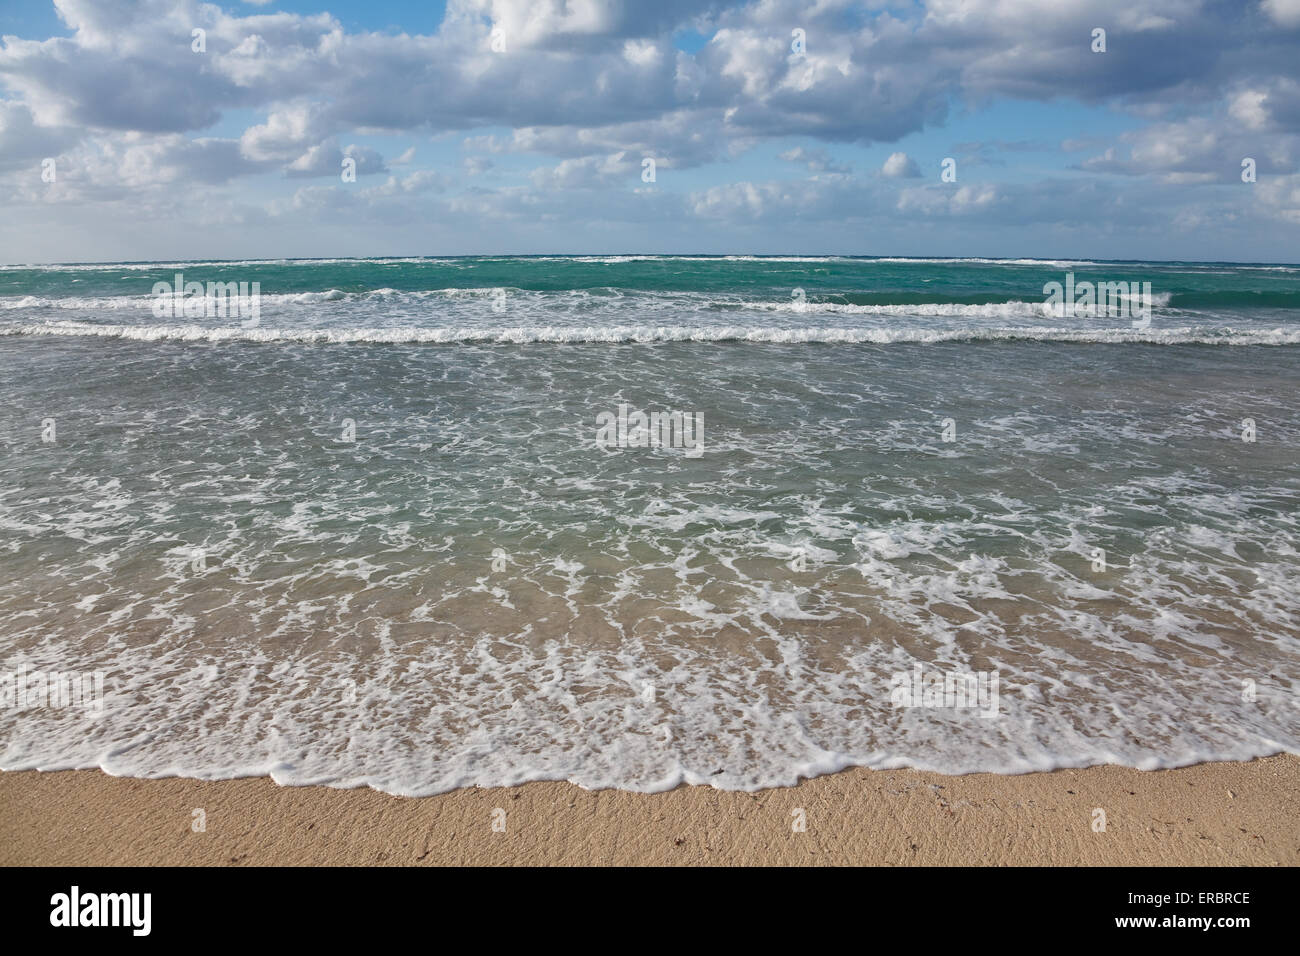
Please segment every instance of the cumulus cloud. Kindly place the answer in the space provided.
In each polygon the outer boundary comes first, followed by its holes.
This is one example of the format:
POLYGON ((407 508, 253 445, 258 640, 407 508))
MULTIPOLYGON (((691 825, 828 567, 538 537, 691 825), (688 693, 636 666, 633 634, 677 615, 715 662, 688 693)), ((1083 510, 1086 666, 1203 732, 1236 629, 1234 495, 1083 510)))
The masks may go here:
POLYGON ((327 124, 323 121, 321 108, 314 104, 307 103, 270 112, 265 122, 248 127, 241 136, 241 152, 251 160, 289 162, 302 155, 305 150, 320 143, 329 131, 327 124))
POLYGON ((567 159, 555 166, 534 170, 531 179, 537 188, 546 190, 591 188, 614 183, 639 184, 641 180, 643 157, 622 151, 609 155, 567 159))
MULTIPOLYGON (((280 221, 372 207, 391 217, 435 214, 517 224, 542 216, 579 222, 587 215, 640 223, 657 214, 666 236, 680 219, 716 224, 842 221, 845 217, 892 216, 911 221, 1011 217, 1034 185, 974 182, 974 171, 1021 151, 1077 152, 1072 175, 1111 183, 1135 179, 1131 202, 1142 202, 1150 185, 1182 189, 1182 209, 1169 198, 1167 223, 1208 215, 1218 207, 1196 188, 1236 180, 1243 155, 1257 159, 1261 179, 1255 195, 1289 211, 1300 153, 1300 0, 1225 5, 1207 0, 1102 0, 1045 4, 1031 0, 932 0, 914 5, 805 0, 450 0, 439 28, 428 34, 351 30, 331 14, 278 12, 258 0, 55 0, 69 36, 3 38, 0 43, 0 192, 10 203, 136 203, 149 210, 159 189, 187 183, 231 223, 269 214, 280 221), (1081 103, 1132 118, 1136 126, 1117 138, 1082 132, 1047 145, 1034 133, 954 147, 964 174, 961 184, 920 183, 917 161, 897 147, 879 170, 854 179, 850 150, 942 129, 952 111, 1010 101, 1081 103), (350 190, 322 181, 339 175, 345 156, 378 184, 350 190), (287 179, 323 180, 267 202, 251 184, 287 179), (449 158, 409 143, 460 139, 463 154, 449 158), (36 174, 45 157, 59 157, 60 183, 43 185, 36 174), (673 40, 684 30, 708 38, 698 52, 684 53, 673 40), (640 179, 643 158, 653 157, 661 174, 652 189, 640 179), (395 159, 388 163, 366 137, 391 137, 395 159), (1091 52, 1092 29, 1107 28, 1107 52, 1091 52), (758 154, 770 168, 735 170, 758 154), (804 179, 783 181, 794 165, 804 179)), ((1250 214, 1291 221, 1257 203, 1250 214)), ((69 222, 90 214, 62 205, 69 222)))
POLYGON ((1300 175, 1292 175, 1270 178, 1259 184, 1257 192, 1259 206, 1264 213, 1294 224, 1300 224, 1300 175))
POLYGON ((306 178, 331 176, 338 177, 342 174, 345 158, 354 160, 353 168, 357 176, 372 175, 388 171, 381 155, 372 149, 354 144, 341 149, 335 141, 327 141, 311 147, 286 167, 286 175, 291 178, 306 178))
POLYGON ((25 104, 0 100, 0 170, 31 166, 33 160, 57 156, 80 140, 80 134, 73 128, 58 126, 38 126, 30 109, 25 104))
POLYGON ((919 178, 921 174, 916 162, 904 152, 894 152, 886 160, 881 168, 881 175, 886 178, 900 179, 905 178, 919 178))
POLYGON ((1300 139, 1293 135, 1278 136, 1264 143, 1254 133, 1264 121, 1259 99, 1237 97, 1229 108, 1229 116, 1194 117, 1172 122, 1154 124, 1121 136, 1121 145, 1107 147, 1103 152, 1079 162, 1077 169, 1140 176, 1158 176, 1168 182, 1186 184, 1235 181, 1238 177, 1242 158, 1255 158, 1258 166, 1264 172, 1293 172, 1300 157, 1300 139))
POLYGON ((986 183, 976 185, 915 187, 903 191, 897 202, 898 212, 930 216, 954 216, 986 215, 994 205, 1004 201, 997 187, 986 183))

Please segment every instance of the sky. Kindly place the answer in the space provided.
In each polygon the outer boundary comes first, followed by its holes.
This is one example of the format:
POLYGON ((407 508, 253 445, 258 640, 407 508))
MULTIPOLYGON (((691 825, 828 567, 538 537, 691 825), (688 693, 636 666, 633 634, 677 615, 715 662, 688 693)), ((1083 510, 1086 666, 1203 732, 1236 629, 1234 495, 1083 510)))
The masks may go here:
POLYGON ((11 263, 180 259, 570 253, 841 254, 1295 262, 1300 260, 1300 0, 930 0, 916 3, 873 0, 446 0, 271 0, 201 3, 190 0, 0 0, 0 261, 11 263))

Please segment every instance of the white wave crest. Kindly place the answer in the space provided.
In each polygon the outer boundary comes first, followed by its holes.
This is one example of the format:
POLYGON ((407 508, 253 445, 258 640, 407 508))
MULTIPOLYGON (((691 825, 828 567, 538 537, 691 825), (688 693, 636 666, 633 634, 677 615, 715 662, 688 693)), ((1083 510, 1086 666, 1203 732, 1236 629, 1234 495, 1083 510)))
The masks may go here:
POLYGON ((601 343, 742 342, 781 344, 928 344, 965 341, 1030 341, 1107 344, 1111 343, 1227 345, 1300 345, 1300 329, 1237 329, 1229 327, 1188 327, 1168 329, 1021 327, 932 329, 918 328, 776 328, 745 326, 524 326, 502 327, 288 329, 196 326, 192 325, 114 325, 71 322, 0 327, 0 334, 11 336, 93 337, 142 341, 356 344, 568 344, 601 343))

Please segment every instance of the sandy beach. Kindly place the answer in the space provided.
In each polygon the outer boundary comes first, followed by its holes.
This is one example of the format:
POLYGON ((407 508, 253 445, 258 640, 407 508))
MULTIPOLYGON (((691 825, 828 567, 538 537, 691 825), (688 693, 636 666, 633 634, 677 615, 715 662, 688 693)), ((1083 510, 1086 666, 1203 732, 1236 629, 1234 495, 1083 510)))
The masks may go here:
POLYGON ((1228 762, 1149 772, 1110 766, 1010 776, 854 769, 802 782, 797 786, 747 793, 688 786, 654 796, 614 790, 588 791, 567 783, 541 782, 509 788, 467 789, 415 800, 364 790, 279 786, 266 777, 221 781, 116 778, 98 771, 0 773, 0 864, 7 865, 893 865, 1295 865, 1300 863, 1300 757, 1281 755, 1244 763, 1228 762), (1099 809, 1105 812, 1105 830, 1095 829, 1099 809))

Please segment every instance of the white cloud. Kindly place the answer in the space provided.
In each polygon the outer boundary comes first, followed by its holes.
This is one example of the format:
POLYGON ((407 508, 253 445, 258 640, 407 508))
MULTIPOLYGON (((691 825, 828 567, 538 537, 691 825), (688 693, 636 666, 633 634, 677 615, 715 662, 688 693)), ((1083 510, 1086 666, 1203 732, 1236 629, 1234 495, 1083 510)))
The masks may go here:
POLYGON ((1229 113, 1244 126, 1249 129, 1256 130, 1262 129, 1267 123, 1268 115, 1263 105, 1268 95, 1265 91, 1251 90, 1245 90, 1234 97, 1230 102, 1229 113))
POLYGON ((919 178, 921 174, 914 160, 904 152, 894 152, 886 159, 881 169, 881 175, 886 178, 919 178))
POLYGON ((355 162, 355 171, 358 176, 377 174, 388 171, 382 156, 372 149, 353 144, 341 150, 336 141, 328 140, 308 149, 286 168, 286 175, 292 178, 341 177, 344 158, 352 158, 355 162))
POLYGON ((523 223, 678 216, 723 227, 728 223, 841 222, 844 216, 1011 217, 1010 188, 978 182, 979 164, 1001 163, 1011 147, 978 146, 959 187, 906 183, 920 174, 912 157, 896 150, 876 174, 853 180, 853 148, 891 142, 944 125, 951 101, 970 106, 1011 99, 1100 104, 1144 123, 1117 139, 1088 130, 1059 147, 1088 155, 1071 175, 1121 191, 1115 174, 1142 178, 1128 187, 1130 204, 1141 205, 1151 184, 1181 190, 1183 223, 1218 210, 1195 194, 1201 183, 1233 181, 1245 154, 1260 161, 1259 197, 1276 196, 1281 210, 1293 208, 1283 186, 1300 161, 1300 38, 1281 29, 1300 24, 1300 0, 1267 0, 1258 8, 1185 0, 1069 0, 1047 5, 1029 0, 932 0, 922 8, 856 0, 717 0, 450 0, 444 22, 432 35, 348 31, 329 13, 307 15, 187 0, 58 0, 56 7, 72 35, 40 39, 4 37, 0 50, 0 199, 56 206, 69 223, 91 218, 90 205, 128 203, 164 218, 168 209, 155 195, 178 184, 191 187, 216 215, 247 223, 266 205, 282 223, 340 208, 392 217, 485 210, 485 221, 523 223), (283 177, 337 177, 345 154, 379 185, 350 190, 337 182, 282 195, 283 177), (410 143, 457 141, 464 151, 421 171, 410 143), (687 28, 713 38, 695 55, 676 49, 672 37, 687 28), (773 154, 801 168, 794 183, 763 167, 773 154), (40 184, 39 159, 59 157, 60 182, 40 184), (1111 31, 1104 57, 1087 49, 1096 24, 1111 31), (650 187, 639 178, 643 156, 656 158, 660 181, 650 187), (798 56, 789 48, 792 24, 806 30, 806 50, 798 56), (493 53, 487 40, 494 25, 507 35, 507 53, 493 53), (400 156, 389 164, 364 140, 371 135, 400 156), (192 28, 207 30, 207 51, 191 50, 192 28))
POLYGON ((1263 0, 1261 5, 1265 12, 1278 24, 1290 28, 1300 26, 1300 0, 1263 0))
POLYGON ((301 104, 272 112, 264 123, 248 127, 241 136, 241 152, 252 160, 288 162, 301 155, 308 148, 321 142, 330 130, 323 119, 321 106, 314 104, 301 104))
POLYGON ((603 156, 590 156, 574 159, 565 159, 556 166, 534 170, 531 177, 534 185, 543 190, 592 188, 601 185, 620 183, 632 188, 641 183, 642 157, 623 151, 603 156))
MULTIPOLYGON (((1269 177, 1257 183, 1254 187, 1258 207, 1264 215, 1277 218, 1293 224, 1300 224, 1300 173, 1287 176, 1269 177)), ((1277 258, 1294 259, 1287 251, 1278 249, 1277 258)))

